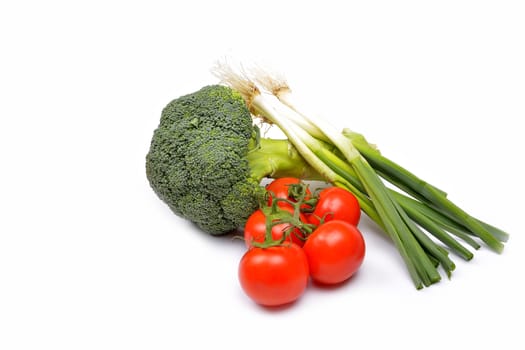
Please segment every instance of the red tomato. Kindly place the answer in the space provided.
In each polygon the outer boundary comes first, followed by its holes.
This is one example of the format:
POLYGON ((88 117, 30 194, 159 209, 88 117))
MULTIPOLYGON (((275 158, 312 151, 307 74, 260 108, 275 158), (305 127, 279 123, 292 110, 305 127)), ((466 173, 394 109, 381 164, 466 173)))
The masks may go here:
MULTIPOLYGON (((266 217, 262 210, 260 209, 250 215, 245 225, 244 232, 244 237, 245 243, 248 248, 252 248, 252 242, 255 241, 261 243, 265 241, 266 227, 266 217)), ((300 229, 295 228, 284 241, 295 243, 301 247, 304 245, 304 235, 300 229)), ((282 224, 278 224, 272 227, 272 237, 275 241, 281 239, 285 231, 291 227, 292 224, 284 223, 282 224)), ((303 214, 300 214, 300 220, 306 223, 307 221, 303 214)), ((284 206, 282 209, 293 213, 293 209, 284 206)))
POLYGON ((329 187, 320 191, 318 201, 314 210, 308 218, 309 222, 318 226, 323 218, 325 223, 332 220, 343 220, 353 225, 357 226, 360 220, 361 212, 358 200, 352 193, 344 189, 337 187, 329 187))
POLYGON ((266 248, 252 248, 245 253, 240 262, 238 273, 239 280, 242 288, 247 295, 258 304, 269 306, 274 306, 286 304, 294 301, 302 295, 306 288, 308 281, 308 263, 304 251, 298 246, 292 243, 285 245, 266 248))
POLYGON ((356 272, 363 262, 365 254, 365 243, 362 235, 356 226, 340 220, 332 220, 321 225, 309 236, 303 248, 308 259, 311 277, 315 281, 326 284, 334 284, 342 282, 348 279, 356 272))
MULTIPOLYGON (((289 191, 290 185, 296 184, 300 184, 301 180, 297 178, 291 177, 285 177, 279 178, 274 180, 266 186, 266 190, 270 192, 273 197, 278 198, 290 199, 293 203, 297 201, 289 195, 289 191)), ((279 202, 278 205, 280 207, 286 207, 286 206, 290 207, 290 205, 285 202, 279 202)), ((311 198, 311 192, 307 187, 306 192, 306 199, 311 198)), ((268 205, 272 205, 272 197, 270 197, 268 201, 268 205)))

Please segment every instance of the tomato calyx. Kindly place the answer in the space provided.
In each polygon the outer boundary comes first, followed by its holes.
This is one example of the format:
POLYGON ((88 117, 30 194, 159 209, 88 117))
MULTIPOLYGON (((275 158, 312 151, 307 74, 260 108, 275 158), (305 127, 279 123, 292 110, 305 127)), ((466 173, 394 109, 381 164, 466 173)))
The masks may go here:
POLYGON ((309 199, 311 196, 309 189, 309 186, 302 182, 299 183, 286 185, 288 186, 288 197, 293 199, 296 203, 301 201, 301 204, 305 204, 309 199))
POLYGON ((297 235, 297 229, 302 234, 297 236, 302 240, 306 240, 306 237, 314 231, 317 226, 305 220, 302 213, 302 209, 306 201, 310 200, 311 193, 308 190, 308 185, 301 182, 297 184, 289 184, 288 198, 278 197, 271 191, 266 191, 266 197, 259 207, 265 216, 265 234, 263 242, 252 241, 251 246, 259 248, 266 248, 288 244, 290 235, 297 235), (276 225, 287 225, 279 239, 273 239, 272 230, 276 225))

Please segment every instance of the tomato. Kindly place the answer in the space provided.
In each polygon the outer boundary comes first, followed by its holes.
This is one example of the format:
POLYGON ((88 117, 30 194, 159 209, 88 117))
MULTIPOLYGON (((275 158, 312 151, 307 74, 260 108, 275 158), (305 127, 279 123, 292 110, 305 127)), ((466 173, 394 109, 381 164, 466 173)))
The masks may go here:
POLYGON ((320 225, 308 238, 303 248, 308 260, 310 270, 310 274, 313 280, 325 284, 334 284, 342 282, 348 279, 356 272, 363 262, 365 254, 365 243, 362 235, 357 227, 341 220, 333 220, 320 225))
MULTIPOLYGON (((272 196, 275 198, 281 198, 288 199, 293 202, 297 201, 291 196, 289 196, 289 191, 290 185, 296 184, 300 184, 301 180, 297 178, 291 177, 282 177, 274 180, 265 187, 267 191, 271 192, 271 195, 268 201, 268 205, 272 205, 272 196)), ((292 207, 288 203, 281 201, 278 204, 279 207, 292 207)), ((311 191, 306 187, 306 195, 305 199, 311 198, 311 191)))
POLYGON ((296 300, 302 295, 306 288, 309 276, 308 271, 308 264, 306 256, 302 248, 292 243, 279 246, 275 246, 267 248, 252 248, 245 253, 240 262, 238 272, 238 277, 243 291, 253 300, 259 304, 269 306, 275 306, 290 303, 296 300))
POLYGON ((318 201, 312 213, 308 218, 309 222, 315 225, 319 225, 322 219, 326 222, 333 220, 342 220, 356 226, 359 222, 361 214, 359 203, 356 197, 350 192, 344 189, 337 187, 329 187, 320 191, 318 201))
MULTIPOLYGON (((244 232, 244 237, 245 243, 248 248, 252 248, 252 241, 261 242, 261 243, 265 241, 266 227, 266 216, 260 208, 250 215, 245 225, 244 232)), ((285 241, 294 243, 302 247, 305 239, 303 232, 296 227, 288 236, 285 241)), ((275 241, 281 239, 285 231, 291 227, 291 224, 287 223, 279 224, 272 227, 272 237, 275 241)), ((299 218, 302 222, 306 223, 307 220, 302 213, 299 218)), ((281 208, 293 214, 293 209, 286 207, 281 208)))

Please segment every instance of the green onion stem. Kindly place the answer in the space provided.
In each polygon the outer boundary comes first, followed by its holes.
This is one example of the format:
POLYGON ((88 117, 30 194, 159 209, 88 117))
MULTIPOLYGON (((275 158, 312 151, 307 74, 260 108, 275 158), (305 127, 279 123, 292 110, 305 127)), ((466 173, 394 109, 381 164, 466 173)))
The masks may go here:
POLYGON ((408 266, 413 265, 422 283, 426 286, 439 281, 440 277, 434 266, 417 240, 416 240, 410 227, 407 227, 407 221, 404 212, 392 199, 381 181, 364 159, 360 157, 352 163, 358 175, 384 223, 388 232, 390 232, 392 237, 399 238, 393 241, 398 247, 403 246, 410 252, 409 258, 406 262, 408 266))
POLYGON ((398 193, 396 195, 397 199, 405 208, 409 206, 413 210, 406 210, 412 212, 416 211, 422 214, 422 216, 431 221, 438 226, 460 238, 475 249, 479 249, 480 245, 472 238, 472 233, 468 231, 468 229, 423 203, 417 201, 411 198, 404 196, 398 193))
POLYGON ((468 250, 464 247, 449 234, 438 224, 429 217, 424 215, 421 211, 417 210, 414 206, 409 205, 404 207, 410 217, 414 218, 426 231, 430 233, 439 240, 446 245, 457 254, 466 260, 469 260, 473 258, 473 254, 468 250))
POLYGON ((402 183, 414 193, 424 196, 424 193, 430 188, 434 191, 445 197, 447 194, 443 191, 419 178, 407 170, 396 163, 385 157, 376 149, 370 146, 370 145, 362 135, 349 130, 350 129, 343 129, 343 135, 349 139, 352 143, 374 168, 377 171, 381 171, 402 183))
MULTIPOLYGON (((380 154, 366 143, 362 142, 356 142, 355 146, 374 166, 379 171, 384 172, 390 181, 413 195, 423 200, 428 202, 442 211, 447 213, 465 226, 487 244, 491 248, 500 254, 503 249, 503 244, 491 233, 489 229, 467 213, 447 198, 444 192, 420 179, 407 170, 398 165, 380 154)), ((351 135, 348 131, 346 135, 351 135)))

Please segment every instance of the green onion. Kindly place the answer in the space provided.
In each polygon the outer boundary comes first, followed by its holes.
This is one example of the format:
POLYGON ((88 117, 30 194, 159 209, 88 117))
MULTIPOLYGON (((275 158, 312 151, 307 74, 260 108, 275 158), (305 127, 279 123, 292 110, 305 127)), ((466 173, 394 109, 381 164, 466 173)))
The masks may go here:
POLYGON ((507 233, 472 216, 448 199, 446 192, 428 183, 383 155, 360 134, 345 128, 341 133, 323 120, 301 110, 294 101, 291 90, 283 79, 270 76, 261 70, 255 71, 255 77, 249 77, 244 71, 240 73, 227 66, 219 64, 215 70, 216 75, 225 83, 242 94, 252 114, 268 123, 277 125, 311 167, 328 182, 353 192, 356 196, 363 211, 387 233, 402 256, 415 287, 419 289, 437 282, 441 279, 438 269, 440 265, 450 279, 455 266, 444 246, 467 261, 473 258, 473 254, 455 239, 460 239, 477 250, 480 246, 475 239, 479 239, 496 252, 501 253, 508 238, 507 233), (391 184, 394 188, 388 188, 385 182, 391 184))

